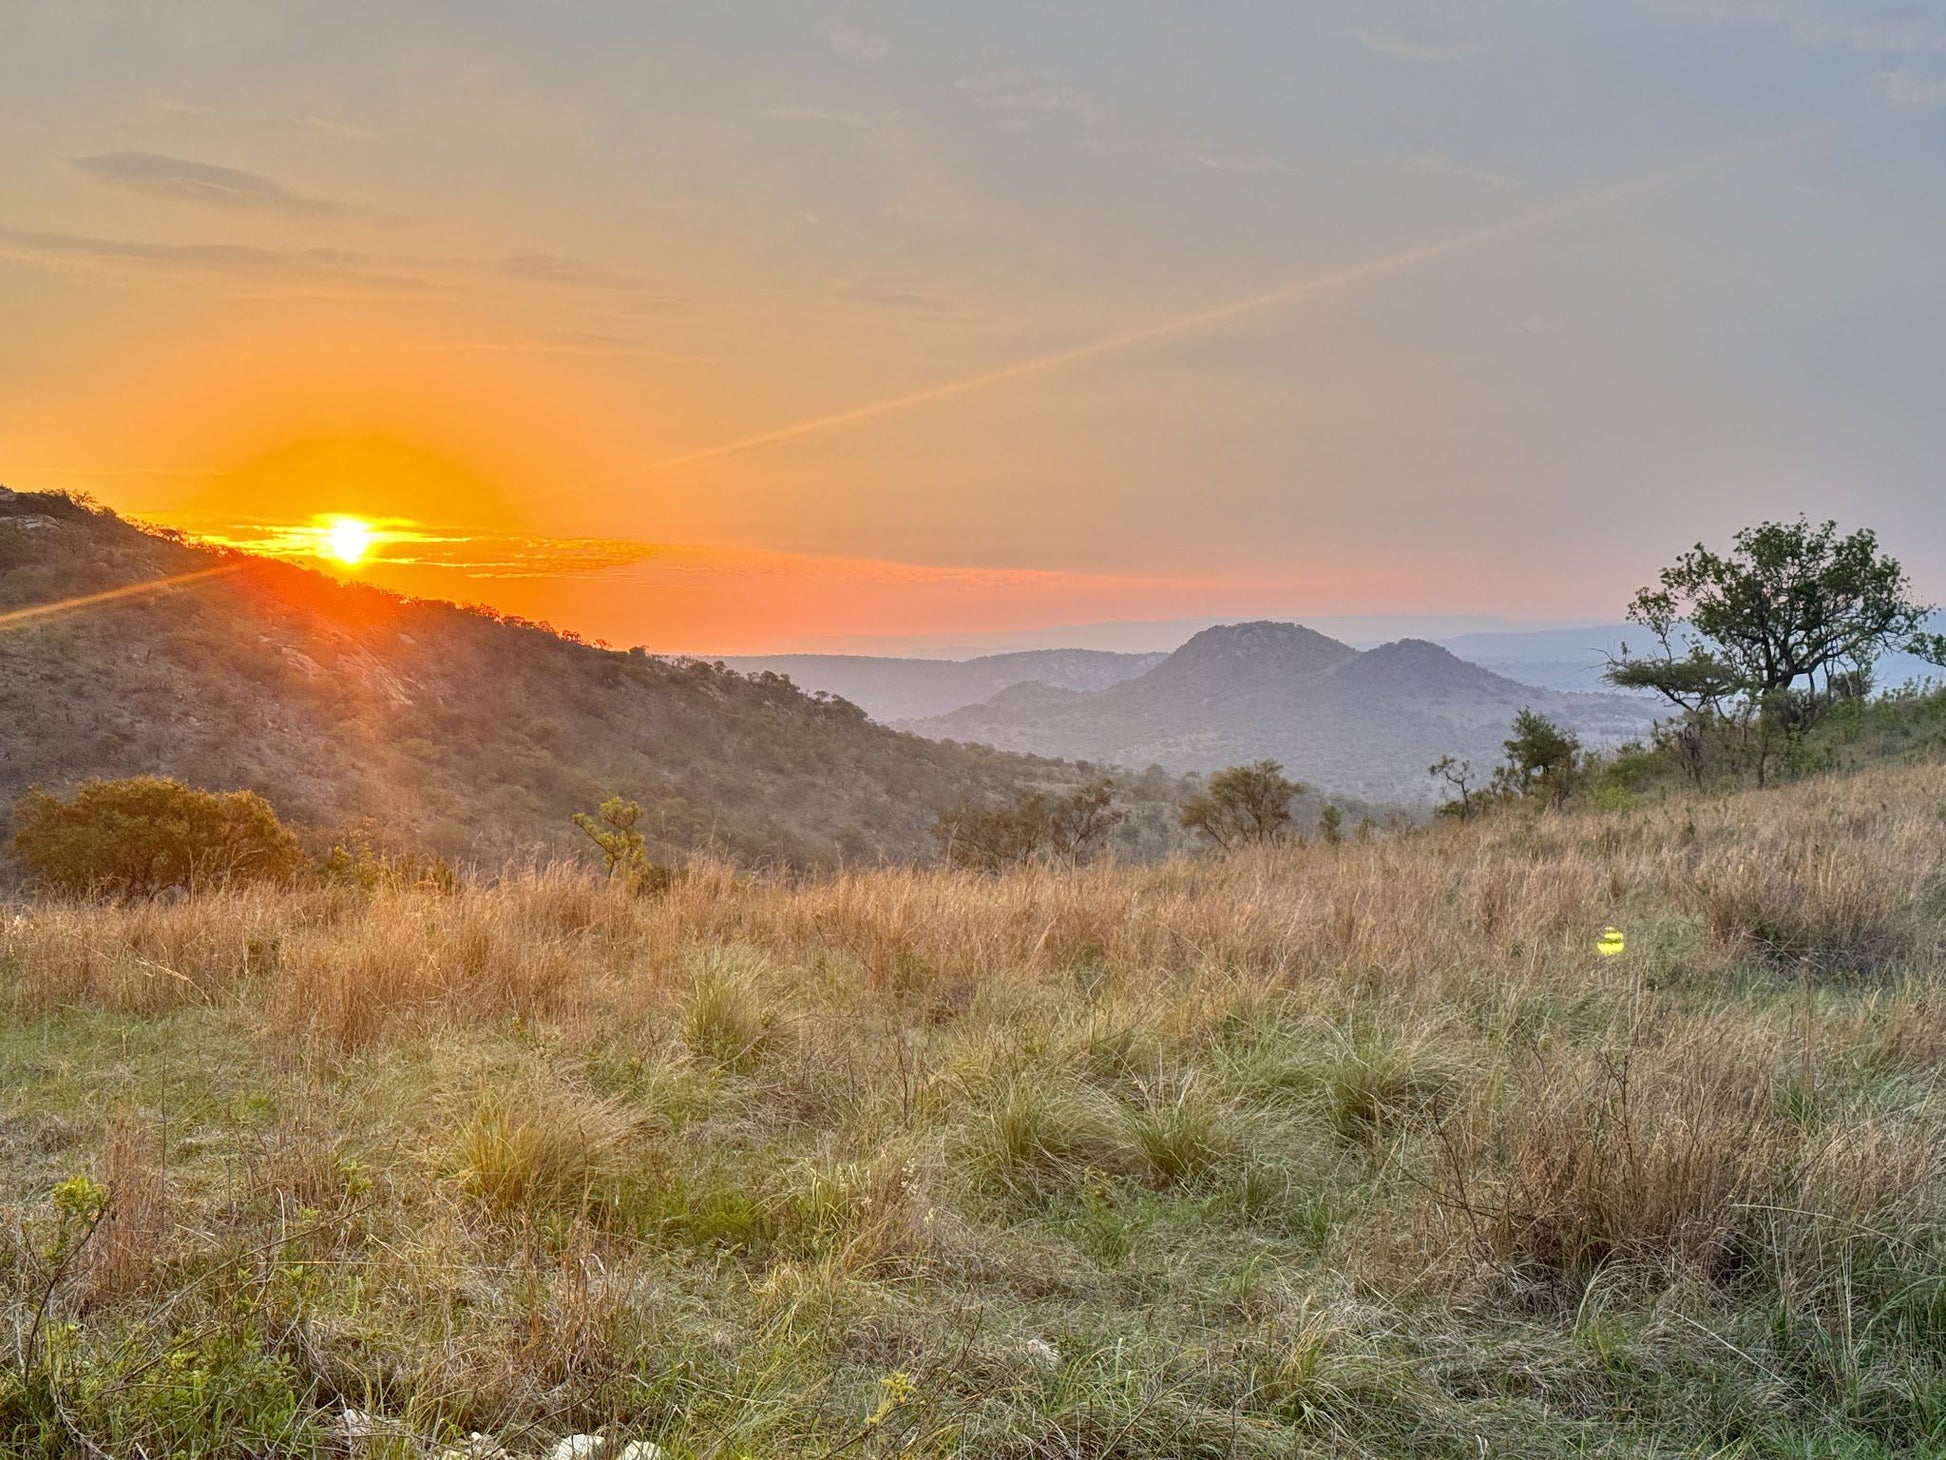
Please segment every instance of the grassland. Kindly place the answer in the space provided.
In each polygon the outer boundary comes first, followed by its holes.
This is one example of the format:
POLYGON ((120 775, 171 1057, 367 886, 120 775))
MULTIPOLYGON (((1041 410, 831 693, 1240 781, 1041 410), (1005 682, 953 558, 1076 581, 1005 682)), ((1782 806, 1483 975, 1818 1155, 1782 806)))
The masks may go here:
POLYGON ((1946 1452, 1946 767, 1919 764, 1637 809, 1442 824, 1367 844, 1289 846, 1218 860, 981 875, 893 869, 797 883, 702 866, 653 899, 554 869, 459 888, 242 892, 130 907, 25 904, 0 934, 0 1199, 9 1368, 0 1374, 0 1443, 26 1454, 437 1453, 476 1431, 535 1455, 572 1431, 655 1440, 672 1456, 1882 1456, 1946 1452), (1594 953, 1605 923, 1626 931, 1623 956, 1594 953), (346 1439, 347 1407, 374 1417, 370 1440, 346 1439))

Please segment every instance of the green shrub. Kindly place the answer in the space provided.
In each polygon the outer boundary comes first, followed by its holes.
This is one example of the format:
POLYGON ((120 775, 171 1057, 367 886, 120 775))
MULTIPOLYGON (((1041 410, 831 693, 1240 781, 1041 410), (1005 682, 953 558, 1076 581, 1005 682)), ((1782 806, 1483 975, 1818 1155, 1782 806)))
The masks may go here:
POLYGON ((269 804, 252 791, 208 792, 171 779, 147 776, 83 782, 67 800, 33 787, 15 804, 10 855, 41 888, 58 893, 148 898, 173 889, 188 890, 241 881, 281 881, 296 873, 304 861, 296 836, 279 821, 269 804))

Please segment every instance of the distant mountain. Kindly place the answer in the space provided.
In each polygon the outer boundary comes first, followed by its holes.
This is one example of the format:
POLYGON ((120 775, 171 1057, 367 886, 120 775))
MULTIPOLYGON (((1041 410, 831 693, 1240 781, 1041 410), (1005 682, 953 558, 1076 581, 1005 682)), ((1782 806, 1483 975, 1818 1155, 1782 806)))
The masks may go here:
MULTIPOLYGON (((1608 687, 1603 677, 1610 656, 1619 656, 1625 643, 1639 655, 1654 652, 1653 641, 1639 625, 1615 623, 1565 629, 1479 632, 1439 640, 1440 644, 1461 658, 1521 682, 1559 691, 1621 693, 1608 687)), ((1912 681, 1940 681, 1941 670, 1911 655, 1894 653, 1884 656, 1875 667, 1875 682, 1887 690, 1912 681)), ((1652 692, 1629 692, 1629 696, 1661 707, 1662 703, 1652 692)), ((1946 632, 1946 613, 1934 615, 1929 626, 1933 632, 1946 632)))
POLYGON ((1008 687, 1030 682, 1076 691, 1098 690, 1140 675, 1166 658, 1164 653, 1124 653, 1079 649, 1044 649, 995 654, 961 661, 937 659, 808 654, 726 659, 727 667, 746 673, 782 673, 803 690, 840 695, 882 722, 924 718, 985 701, 1008 687))
POLYGON ((0 814, 31 783, 63 790, 82 778, 156 772, 213 788, 254 787, 291 820, 325 831, 366 820, 403 842, 488 859, 580 845, 569 815, 619 793, 645 806, 644 828, 663 855, 706 846, 735 857, 803 865, 931 854, 929 827, 938 808, 967 797, 992 802, 1024 782, 1063 783, 1059 766, 946 745, 874 724, 850 702, 805 694, 777 676, 748 677, 709 664, 597 649, 536 626, 442 604, 408 599, 292 566, 155 535, 60 496, 0 491, 0 814), (104 593, 59 613, 5 615, 104 593), (205 574, 176 588, 152 589, 160 579, 205 574))
POLYGON ((1374 800, 1426 801, 1435 793, 1425 768, 1444 753, 1469 758, 1482 769, 1498 761, 1514 713, 1529 706, 1574 727, 1592 747, 1645 733, 1656 707, 1622 696, 1566 694, 1517 683, 1422 640, 1402 640, 1363 652, 1298 624, 1255 622, 1207 629, 1141 676, 1090 693, 1026 686, 1011 688, 986 703, 907 723, 924 734, 1012 750, 1182 771, 1207 770, 1270 756, 1300 779, 1374 800))

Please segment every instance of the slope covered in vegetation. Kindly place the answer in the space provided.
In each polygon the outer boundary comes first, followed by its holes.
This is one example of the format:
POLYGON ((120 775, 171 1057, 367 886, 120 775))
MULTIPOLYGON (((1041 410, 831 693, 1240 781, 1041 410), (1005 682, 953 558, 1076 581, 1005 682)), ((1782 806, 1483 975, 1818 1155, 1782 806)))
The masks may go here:
POLYGON ((978 873, 888 870, 796 883, 698 867, 654 899, 561 871, 451 889, 251 891, 121 907, 31 904, 0 928, 6 1299, 22 1319, 24 1370, 0 1371, 0 1443, 31 1453, 344 1453, 347 1409, 371 1418, 370 1454, 432 1454, 476 1431, 538 1456, 570 1431, 660 1442, 669 1456, 1915 1455, 1946 1448, 1946 769, 1934 762, 1606 813, 1507 812, 1362 843, 1269 846, 1209 861, 978 873), (1611 922, 1626 952, 1595 952, 1611 922))
POLYGON ((1067 773, 1049 763, 942 745, 879 727, 846 701, 803 694, 779 676, 743 677, 710 664, 613 652, 446 604, 410 600, 269 560, 216 552, 152 534, 56 495, 0 493, 0 614, 225 569, 174 588, 87 603, 66 612, 17 618, 0 630, 0 804, 9 805, 33 783, 61 790, 88 776, 171 775, 208 788, 248 787, 264 794, 287 820, 333 833, 367 822, 377 840, 491 861, 575 838, 568 816, 618 792, 644 805, 643 829, 663 856, 703 846, 737 858, 807 864, 929 853, 928 827, 939 807, 965 798, 998 799, 1022 782, 1060 782, 1067 773))

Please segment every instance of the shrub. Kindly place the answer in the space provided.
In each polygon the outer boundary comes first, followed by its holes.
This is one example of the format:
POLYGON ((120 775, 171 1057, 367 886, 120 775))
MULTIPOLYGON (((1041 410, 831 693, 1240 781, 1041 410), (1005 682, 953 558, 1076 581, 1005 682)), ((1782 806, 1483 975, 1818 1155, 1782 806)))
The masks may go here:
POLYGON ((931 830, 946 859, 954 864, 993 872, 1043 859, 1074 864, 1096 852, 1112 830, 1126 819, 1126 812, 1114 807, 1115 787, 1109 778, 1095 778, 1064 796, 1052 799, 1040 792, 1021 791, 1004 806, 982 808, 966 802, 938 814, 931 830))
POLYGON ((280 822, 270 805, 253 791, 208 792, 171 779, 145 776, 83 782, 68 800, 33 787, 15 804, 11 856, 44 889, 68 895, 98 894, 136 898, 241 881, 282 881, 296 873, 304 861, 296 836, 280 822))
POLYGON ((1205 789, 1183 803, 1179 823, 1187 830, 1201 834, 1223 850, 1277 840, 1287 834, 1292 818, 1291 804, 1307 787, 1284 776, 1282 764, 1270 759, 1252 764, 1233 766, 1211 775, 1205 789))

